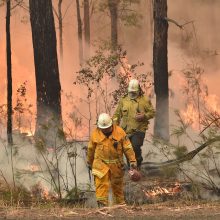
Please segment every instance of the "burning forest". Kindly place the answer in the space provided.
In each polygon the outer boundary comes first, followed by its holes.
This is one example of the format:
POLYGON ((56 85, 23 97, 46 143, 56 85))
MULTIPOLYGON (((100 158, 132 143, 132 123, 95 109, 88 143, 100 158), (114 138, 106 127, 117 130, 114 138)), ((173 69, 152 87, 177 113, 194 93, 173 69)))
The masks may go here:
POLYGON ((124 219, 136 217, 154 219, 189 219, 193 216, 197 219, 219 219, 220 181, 220 104, 219 75, 220 69, 218 25, 220 21, 219 10, 220 2, 213 0, 175 0, 140 0, 46 0, 42 1, 30 0, 0 0, 0 93, 0 216, 9 219, 48 219, 119 218, 124 219))

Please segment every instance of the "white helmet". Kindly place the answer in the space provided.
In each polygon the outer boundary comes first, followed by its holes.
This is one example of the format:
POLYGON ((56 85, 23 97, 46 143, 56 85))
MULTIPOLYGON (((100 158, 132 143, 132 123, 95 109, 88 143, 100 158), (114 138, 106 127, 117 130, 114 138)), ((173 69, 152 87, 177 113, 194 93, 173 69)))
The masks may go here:
POLYGON ((111 117, 107 114, 105 113, 101 113, 99 116, 97 124, 98 128, 102 129, 109 128, 111 125, 112 127, 112 121, 111 117))
POLYGON ((130 81, 128 87, 128 92, 138 92, 139 90, 139 84, 138 80, 134 79, 133 79, 131 80, 130 81))

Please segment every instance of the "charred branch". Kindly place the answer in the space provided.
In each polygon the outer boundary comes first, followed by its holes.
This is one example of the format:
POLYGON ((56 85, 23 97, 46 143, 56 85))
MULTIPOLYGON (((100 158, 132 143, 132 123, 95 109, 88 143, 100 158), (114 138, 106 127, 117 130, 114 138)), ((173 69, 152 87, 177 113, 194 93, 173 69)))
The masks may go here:
POLYGON ((188 24, 193 23, 193 21, 190 21, 183 24, 180 24, 176 21, 167 17, 163 18, 168 22, 170 22, 174 24, 180 28, 181 29, 183 29, 184 26, 188 24))

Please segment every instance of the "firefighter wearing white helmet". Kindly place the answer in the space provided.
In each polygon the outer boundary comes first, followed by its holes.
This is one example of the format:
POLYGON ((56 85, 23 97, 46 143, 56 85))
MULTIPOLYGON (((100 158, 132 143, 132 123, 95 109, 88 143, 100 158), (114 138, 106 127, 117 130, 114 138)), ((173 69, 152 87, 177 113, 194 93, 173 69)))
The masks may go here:
POLYGON ((111 117, 107 114, 105 113, 101 113, 103 114, 99 114, 101 115, 99 116, 97 124, 98 128, 103 129, 104 129, 108 128, 112 126, 112 121, 111 117))
POLYGON ((154 109, 150 101, 143 93, 137 79, 133 79, 129 81, 128 90, 128 94, 120 100, 115 112, 113 116, 113 121, 124 129, 128 136, 132 144, 135 154, 137 162, 138 167, 140 167, 143 160, 141 148, 143 144, 145 136, 145 133, 148 128, 149 120, 153 118, 155 114, 154 109))
POLYGON ((129 139, 126 138, 126 134, 124 130, 120 127, 116 125, 113 125, 111 117, 107 113, 103 113, 99 115, 97 123, 97 128, 92 132, 88 146, 87 159, 87 163, 92 169, 92 174, 94 175, 96 190, 96 195, 97 201, 99 206, 107 206, 108 204, 109 190, 111 186, 114 198, 115 204, 121 204, 125 203, 124 199, 123 188, 124 164, 123 157, 123 153, 129 161, 133 169, 137 167, 136 163, 135 154, 129 139))
POLYGON ((132 79, 129 83, 128 88, 128 92, 137 92, 139 89, 139 84, 138 80, 134 79, 132 79))
POLYGON ((131 99, 134 99, 138 97, 140 88, 138 80, 134 79, 133 79, 129 82, 128 89, 128 94, 131 99))

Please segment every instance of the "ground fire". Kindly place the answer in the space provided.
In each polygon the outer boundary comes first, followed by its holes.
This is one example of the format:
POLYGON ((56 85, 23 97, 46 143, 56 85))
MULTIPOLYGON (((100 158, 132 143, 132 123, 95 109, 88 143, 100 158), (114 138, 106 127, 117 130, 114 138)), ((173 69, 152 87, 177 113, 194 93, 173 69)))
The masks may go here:
POLYGON ((143 191, 148 198, 152 199, 158 196, 161 197, 168 195, 166 196, 175 196, 179 195, 183 188, 180 183, 176 182, 174 183, 170 183, 162 184, 165 186, 162 186, 161 182, 160 184, 150 187, 152 189, 147 190, 143 190, 143 191))

